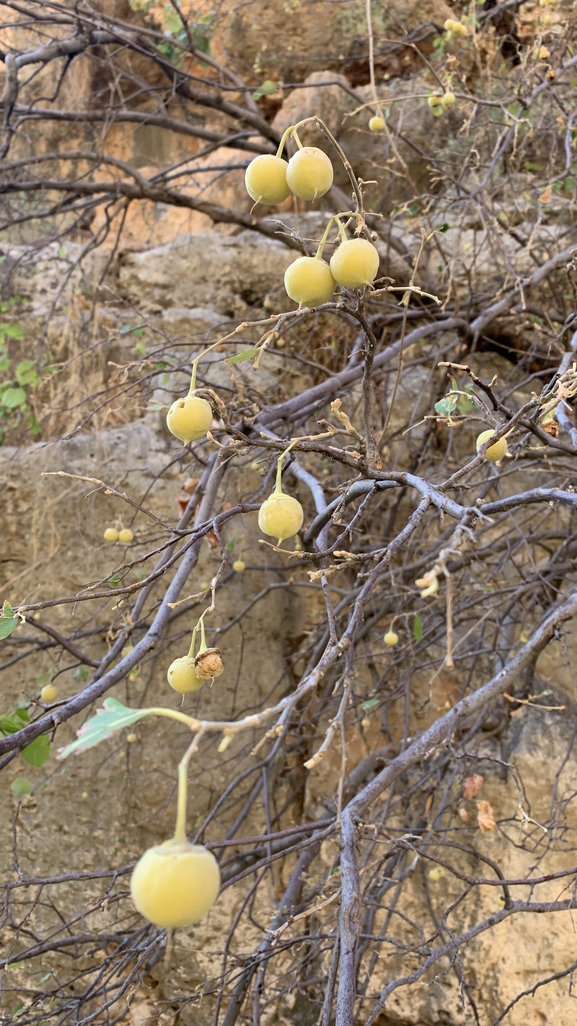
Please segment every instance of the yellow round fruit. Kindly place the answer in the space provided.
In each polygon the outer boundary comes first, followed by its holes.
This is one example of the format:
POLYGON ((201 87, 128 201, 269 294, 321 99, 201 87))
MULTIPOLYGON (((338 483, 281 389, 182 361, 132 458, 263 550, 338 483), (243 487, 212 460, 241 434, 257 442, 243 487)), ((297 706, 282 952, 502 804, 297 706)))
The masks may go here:
POLYGON ((378 133, 383 132, 385 128, 385 121, 383 117, 378 115, 372 116, 369 121, 369 128, 371 132, 378 133))
POLYGON ((284 540, 294 536, 301 528, 304 517, 303 509, 299 501, 293 497, 282 492, 275 492, 261 505, 258 515, 258 525, 263 533, 278 539, 279 545, 284 540))
POLYGON ((298 150, 290 160, 287 167, 286 178, 290 190, 298 197, 306 201, 311 201, 323 196, 332 186, 334 173, 332 164, 328 156, 320 148, 306 146, 298 150))
POLYGON ((330 269, 335 280, 344 287, 351 288, 356 288, 369 285, 377 274, 379 266, 379 254, 375 247, 366 239, 358 238, 341 243, 330 260, 330 269))
MULTIPOLYGON (((496 462, 502 459, 507 452, 507 441, 504 436, 496 441, 494 445, 488 447, 483 457, 488 461, 496 462)), ((476 441, 476 448, 478 453, 485 442, 486 442, 496 433, 492 428, 479 434, 476 441)))
POLYGON ((241 573, 245 570, 246 566, 243 560, 238 559, 233 564, 233 568, 235 572, 241 573))
POLYGON ((147 920, 160 927, 173 928, 191 925, 198 922, 206 915, 218 896, 220 885, 220 871, 215 857, 203 846, 172 840, 148 849, 141 857, 133 870, 130 882, 131 897, 136 908, 147 920))
POLYGON ((254 201, 271 205, 275 205, 284 201, 290 194, 290 189, 287 183, 287 162, 279 157, 268 154, 262 154, 253 159, 246 169, 245 178, 245 185, 250 196, 254 201))
POLYGON ((391 628, 384 636, 384 640, 385 644, 392 646, 397 644, 399 640, 398 636, 391 628))
POLYGON ((55 685, 51 684, 47 684, 42 688, 40 693, 40 697, 43 702, 50 703, 56 700, 58 696, 58 691, 55 685))
POLYGON ((455 104, 456 100, 454 93, 449 91, 444 94, 442 98, 442 105, 444 109, 448 109, 455 104))
POLYGON ((103 538, 108 542, 114 542, 118 541, 119 537, 119 532, 114 528, 107 528, 104 533, 103 538))
POLYGON ((119 532, 118 537, 119 542, 123 544, 129 544, 133 539, 133 533, 130 529, 124 528, 119 532))
POLYGON ((208 401, 192 394, 183 399, 177 399, 171 406, 167 415, 167 425, 171 433, 177 438, 187 444, 205 436, 212 424, 212 409, 208 401))
POLYGON ((200 689, 203 685, 205 681, 199 679, 196 673, 194 658, 188 656, 175 659, 169 667, 167 673, 167 679, 170 686, 177 692, 182 695, 190 693, 200 689))
POLYGON ((448 19, 444 21, 444 26, 443 26, 445 31, 452 31, 457 23, 452 19, 448 19))
POLYGON ((437 94, 432 94, 434 95, 429 96, 427 102, 429 107, 433 109, 442 105, 442 96, 437 94))
POLYGON ((327 302, 332 298, 336 285, 335 281, 328 264, 320 258, 314 257, 300 257, 289 265, 285 273, 284 280, 285 288, 289 297, 302 306, 315 307, 327 302))

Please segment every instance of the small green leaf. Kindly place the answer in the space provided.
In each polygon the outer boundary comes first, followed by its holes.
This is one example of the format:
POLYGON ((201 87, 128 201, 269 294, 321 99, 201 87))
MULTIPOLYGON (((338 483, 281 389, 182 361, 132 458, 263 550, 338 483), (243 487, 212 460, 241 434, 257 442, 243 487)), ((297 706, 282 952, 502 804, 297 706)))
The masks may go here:
POLYGON ((104 700, 103 709, 98 710, 95 716, 86 722, 77 733, 77 740, 71 743, 59 751, 58 758, 63 759, 68 757, 71 753, 83 751, 94 746, 110 737, 113 733, 136 722, 148 714, 148 710, 134 710, 127 707, 117 699, 108 697, 104 700))
POLYGON ((24 777, 17 777, 11 784, 11 790, 13 795, 16 799, 20 799, 26 795, 32 793, 32 786, 29 780, 24 777))
POLYGON ((138 342, 135 346, 135 351, 138 356, 143 357, 146 355, 146 344, 142 342, 138 342))
POLYGON ((120 582, 120 575, 117 573, 113 575, 108 579, 108 584, 112 587, 117 587, 120 582))
POLYGON ((78 680, 83 682, 87 680, 89 675, 89 670, 86 666, 81 666, 76 669, 73 675, 74 679, 78 680))
POLYGON ((25 404, 26 402, 26 393, 23 388, 17 387, 8 387, 0 396, 0 405, 2 405, 8 409, 14 409, 25 404))
POLYGON ((373 698, 365 701, 361 704, 361 708, 365 711, 367 711, 373 708, 378 705, 380 700, 377 698, 373 698))
POLYGON ((41 429, 40 423, 34 414, 35 413, 30 413, 27 417, 27 425, 30 431, 34 435, 40 434, 41 429))
POLYGON ((0 615, 0 640, 3 640, 9 637, 17 627, 19 622, 18 618, 14 616, 14 611, 8 601, 6 600, 3 606, 2 612, 0 615))
POLYGON ((271 95, 277 92, 278 86, 273 80, 265 80, 252 94, 254 99, 257 100, 261 97, 267 95, 271 95))
POLYGON ((458 395, 449 393, 444 399, 434 404, 434 409, 438 414, 448 416, 455 410, 458 402, 458 395))
POLYGON ((413 634, 417 642, 419 642, 422 640, 423 632, 423 628, 422 621, 419 615, 415 614, 413 621, 413 634))
POLYGON ((0 326, 0 332, 8 337, 19 340, 23 339, 25 336, 25 332, 21 325, 17 324, 5 324, 0 326))
POLYGON ((238 364, 252 359, 257 356, 259 351, 258 347, 253 347, 251 350, 247 350, 232 357, 228 358, 226 362, 230 364, 238 364))
POLYGON ((144 328, 142 327, 136 327, 131 330, 131 335, 136 338, 140 338, 143 334, 144 332, 144 328))
POLYGON ((19 385, 24 386, 28 385, 33 387, 37 385, 38 381, 38 375, 36 371, 34 361, 27 360, 19 363, 16 368, 15 372, 19 385))
POLYGON ((43 766, 49 758, 51 745, 50 739, 45 735, 41 735, 33 740, 29 745, 22 749, 21 754, 24 759, 30 764, 37 767, 43 766))

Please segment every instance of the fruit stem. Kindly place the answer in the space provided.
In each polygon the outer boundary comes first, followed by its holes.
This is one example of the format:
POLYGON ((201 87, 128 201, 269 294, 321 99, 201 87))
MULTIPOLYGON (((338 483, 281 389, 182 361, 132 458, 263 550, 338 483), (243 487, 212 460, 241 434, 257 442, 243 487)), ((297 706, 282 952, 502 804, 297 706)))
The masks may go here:
POLYGON ((202 357, 198 356, 192 363, 191 380, 189 391, 189 395, 193 393, 195 389, 198 364, 199 360, 202 357))
POLYGON ((326 227, 315 255, 318 260, 322 258, 324 248, 331 228, 335 220, 335 217, 331 217, 326 227))
POLYGON ((341 238, 341 242, 348 242, 346 233, 341 221, 340 220, 339 216, 335 216, 333 219, 337 224, 341 238))
POLYGON ((209 606, 199 618, 193 630, 192 634, 191 643, 188 654, 188 658, 193 658, 195 654, 195 649, 196 637, 199 627, 201 632, 201 640, 199 650, 199 654, 207 649, 204 622, 204 616, 213 608, 209 606))
POLYGON ((299 122, 295 125, 290 125, 284 132, 281 138, 277 151, 276 156, 281 157, 288 137, 292 134, 295 134, 296 141, 299 148, 302 148, 302 144, 296 135, 296 130, 303 125, 310 121, 316 120, 316 117, 309 117, 299 122))
POLYGON ((194 738, 180 762, 178 768, 177 817, 174 838, 175 842, 182 844, 187 842, 186 831, 187 799, 187 779, 189 762, 192 756, 198 747, 202 731, 200 731, 194 738))
POLYGON ((284 458, 296 443, 298 439, 294 439, 278 458, 277 463, 277 469, 276 482, 274 494, 281 494, 283 493, 281 477, 282 479, 282 463, 284 458))

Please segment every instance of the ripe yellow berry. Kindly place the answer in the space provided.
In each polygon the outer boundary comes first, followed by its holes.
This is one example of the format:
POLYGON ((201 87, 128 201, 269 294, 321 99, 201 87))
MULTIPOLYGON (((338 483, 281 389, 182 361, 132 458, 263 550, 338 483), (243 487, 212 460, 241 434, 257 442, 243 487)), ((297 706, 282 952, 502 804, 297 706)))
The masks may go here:
MULTIPOLYGON (((507 441, 504 436, 496 441, 494 445, 488 447, 485 453, 485 460, 492 462, 496 462, 502 459, 507 452, 507 441)), ((476 441, 476 449, 478 453, 485 442, 486 442, 496 433, 492 428, 479 434, 476 441)))
POLYGON ((126 739, 128 743, 135 743, 137 740, 137 736, 135 733, 131 733, 127 735, 127 739, 126 739))
POLYGON ((189 656, 178 658, 172 662, 167 672, 167 679, 170 686, 177 692, 182 695, 193 692, 201 688, 205 682, 196 675, 194 658, 189 656))
POLYGON ((243 560, 239 559, 240 560, 236 560, 233 564, 233 568, 236 572, 241 573, 245 570, 246 566, 243 560))
POLYGON ((301 528, 304 517, 303 509, 299 501, 293 497, 282 492, 275 492, 261 505, 258 515, 258 525, 263 533, 278 539, 279 546, 286 539, 294 536, 301 528))
POLYGON ((324 260, 314 257, 300 257, 287 267, 284 278, 285 288, 289 297, 302 306, 315 307, 327 302, 332 298, 336 284, 328 264, 324 260))
POLYGON ((212 424, 212 409, 208 401, 198 396, 190 395, 183 399, 177 399, 171 406, 167 415, 167 425, 171 433, 186 444, 204 437, 212 424))
POLYGON ((328 156, 319 148, 307 146, 298 150, 290 160, 287 167, 286 178, 290 190, 298 197, 306 201, 311 201, 324 195, 331 188, 333 181, 333 166, 328 156))
POLYGON ((131 876, 130 887, 132 899, 136 908, 144 917, 157 926, 171 928, 186 926, 198 922, 204 917, 216 900, 220 886, 220 874, 217 860, 204 846, 178 842, 174 839, 146 850, 138 861, 131 876))
POLYGON ((442 105, 442 96, 438 94, 434 94, 429 96, 427 100, 428 106, 432 109, 436 108, 442 105))
POLYGON ((114 542, 118 541, 119 536, 119 532, 114 528, 107 528, 104 533, 103 538, 108 542, 114 542))
POLYGON ((266 204, 275 205, 284 201, 290 195, 290 188, 287 182, 287 162, 279 157, 268 154, 262 154, 253 159, 246 169, 245 178, 245 185, 250 196, 254 201, 266 204))
POLYGON ((341 243, 332 257, 330 263, 330 269, 335 280, 344 287, 351 288, 356 288, 369 285, 377 274, 379 266, 379 254, 375 247, 366 239, 358 238, 341 243))
POLYGON ((455 26, 457 23, 452 19, 448 19, 444 21, 444 26, 443 26, 445 31, 453 31, 455 26))
POLYGON ((384 636, 384 640, 385 644, 392 646, 397 644, 399 640, 398 635, 390 628, 384 636))
POLYGON ((443 109, 447 109, 454 105, 456 98, 453 92, 446 92, 442 98, 442 105, 443 109))
POLYGON ((47 684, 42 688, 40 693, 40 697, 43 702, 50 703, 56 700, 58 696, 58 691, 55 685, 51 684, 47 684))
POLYGON ((130 529, 124 528, 119 532, 118 537, 119 542, 123 544, 129 544, 133 539, 133 533, 130 529))
POLYGON ((369 121, 369 128, 371 132, 378 133, 383 132, 385 127, 385 121, 383 117, 378 115, 372 116, 369 121))

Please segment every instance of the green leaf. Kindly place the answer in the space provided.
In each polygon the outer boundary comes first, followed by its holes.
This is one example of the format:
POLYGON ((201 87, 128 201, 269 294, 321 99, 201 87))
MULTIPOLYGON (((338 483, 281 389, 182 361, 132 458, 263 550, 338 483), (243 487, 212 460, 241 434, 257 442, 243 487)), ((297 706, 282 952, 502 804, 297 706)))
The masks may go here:
POLYGON ((29 715, 27 710, 18 708, 5 715, 0 716, 0 730, 5 734, 12 734, 22 729, 29 721, 29 715))
POLYGON ((361 707, 364 711, 368 711, 378 705, 380 700, 377 698, 373 698, 362 702, 361 707))
POLYGON ((238 364, 252 359, 257 356, 259 351, 258 347, 254 347, 251 349, 243 352, 232 357, 228 358, 226 362, 230 364, 238 364))
POLYGON ((29 780, 24 777, 16 777, 11 784, 11 790, 14 797, 19 799, 32 792, 32 786, 29 780))
POLYGON ((131 335, 134 337, 139 338, 143 335, 144 331, 144 327, 136 327, 131 330, 131 335))
POLYGON ((277 83, 271 80, 265 80, 252 94, 254 99, 257 100, 261 97, 266 95, 270 95, 276 92, 278 88, 277 83))
POLYGON ((34 361, 27 360, 19 363, 16 368, 15 372, 19 385, 24 386, 28 385, 33 387, 37 385, 38 381, 38 375, 36 371, 34 361))
POLYGON ((0 326, 0 333, 14 339, 20 340, 25 337, 25 332, 21 325, 17 324, 4 324, 0 326))
POLYGON ((29 745, 22 749, 21 754, 24 759, 30 764, 37 767, 43 766, 49 758, 51 745, 50 739, 45 735, 41 735, 33 740, 29 745))
POLYGON ((423 628, 422 621, 419 615, 415 614, 413 621, 413 634, 417 642, 419 642, 422 640, 423 632, 423 628))
POLYGON ((7 371, 10 367, 10 362, 11 364, 10 358, 6 355, 2 355, 0 358, 0 372, 7 371))
POLYGON ((12 634, 18 625, 19 621, 15 615, 10 603, 6 600, 3 605, 2 613, 0 615, 0 640, 4 640, 12 634))
POLYGON ((108 579, 108 584, 112 587, 116 587, 119 585, 120 581, 120 575, 117 573, 113 575, 108 579))
POLYGON ((438 414, 448 416, 455 410, 459 398, 457 394, 449 393, 444 399, 434 404, 434 409, 438 414))
POLYGON ((30 413, 27 417, 27 425, 30 431, 34 435, 40 434, 41 429, 40 423, 34 414, 35 413, 30 413))
POLYGON ((2 405, 8 409, 14 409, 25 404, 26 402, 26 393, 22 387, 9 387, 0 395, 0 405, 2 405))
POLYGON ((135 346, 135 351, 138 356, 143 357, 146 355, 146 344, 142 342, 138 342, 135 346))
POLYGON ((127 707, 117 699, 108 697, 104 700, 103 709, 98 710, 96 714, 81 727, 77 734, 77 739, 58 752, 58 759, 65 759, 72 753, 86 750, 109 738, 115 732, 136 722, 148 714, 148 710, 134 710, 127 707))

